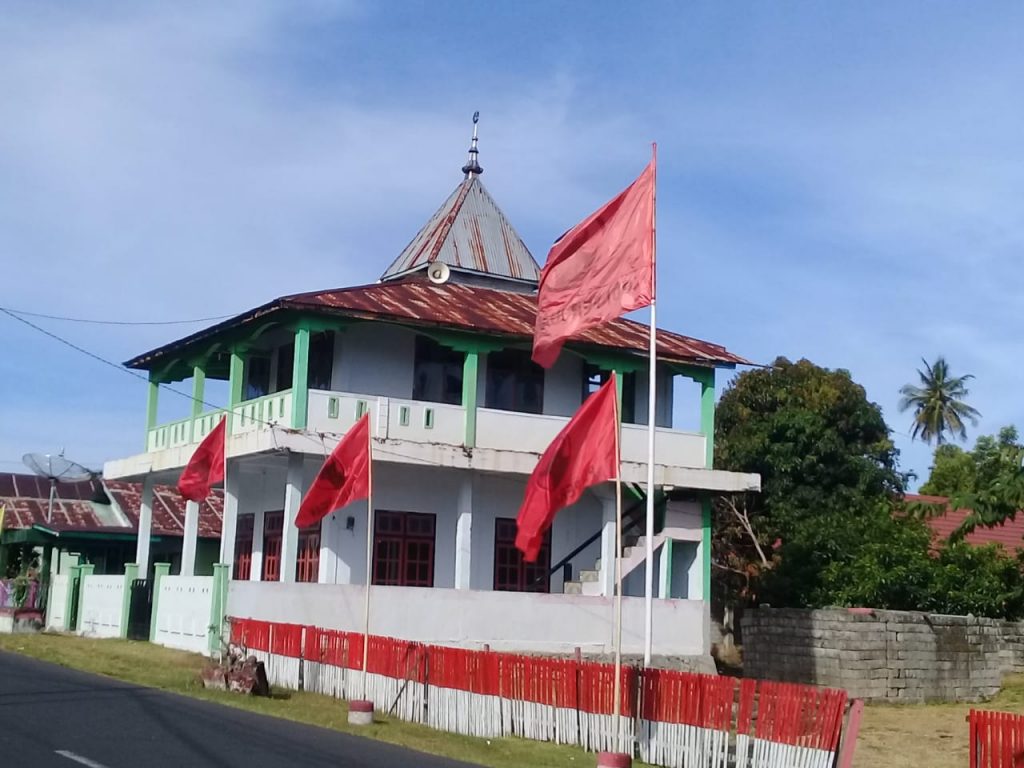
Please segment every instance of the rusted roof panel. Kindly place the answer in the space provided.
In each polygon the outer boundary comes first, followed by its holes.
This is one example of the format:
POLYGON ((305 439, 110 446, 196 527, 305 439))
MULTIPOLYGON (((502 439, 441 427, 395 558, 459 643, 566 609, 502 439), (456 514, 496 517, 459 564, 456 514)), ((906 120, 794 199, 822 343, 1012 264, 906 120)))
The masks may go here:
POLYGON ((519 236, 476 175, 470 175, 455 190, 383 274, 381 280, 390 280, 434 262, 443 262, 453 269, 524 281, 538 282, 541 269, 519 236))
MULTIPOLYGON (((56 531, 105 531, 129 533, 137 532, 141 499, 141 484, 119 481, 68 483, 58 483, 51 521, 47 523, 49 484, 47 480, 26 474, 1 474, 0 479, 0 505, 6 506, 3 529, 20 529, 40 525, 56 531), (111 511, 109 499, 114 500, 128 522, 126 526, 110 525, 111 520, 116 518, 111 511)), ((183 535, 184 501, 173 486, 157 485, 154 489, 152 532, 156 535, 179 537, 183 535)), ((223 506, 220 491, 214 491, 210 498, 200 505, 198 535, 202 538, 216 538, 220 536, 223 506)))
MULTIPOLYGON (((399 321, 521 338, 524 342, 533 338, 537 304, 535 294, 518 293, 458 283, 434 284, 418 278, 375 285, 294 295, 279 300, 284 308, 337 311, 350 316, 399 321)), ((749 364, 747 360, 728 351, 725 347, 660 329, 658 336, 658 358, 674 362, 719 365, 749 364)), ((580 334, 574 342, 645 355, 648 348, 648 326, 628 319, 620 319, 580 334)))

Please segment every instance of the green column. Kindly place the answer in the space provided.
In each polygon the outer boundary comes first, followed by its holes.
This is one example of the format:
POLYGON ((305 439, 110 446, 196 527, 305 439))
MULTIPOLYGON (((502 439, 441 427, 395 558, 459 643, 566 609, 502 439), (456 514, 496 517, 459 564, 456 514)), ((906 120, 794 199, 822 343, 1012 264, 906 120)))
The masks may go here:
POLYGON ((477 428, 477 404, 479 365, 479 351, 466 351, 464 361, 462 403, 465 413, 465 432, 464 443, 467 448, 475 447, 477 428))
POLYGON ((79 566, 78 603, 76 630, 82 626, 82 621, 84 614, 84 595, 86 578, 94 573, 95 568, 95 564, 84 564, 79 566))
POLYGON ((308 412, 308 383, 310 332, 308 327, 300 326, 295 332, 292 384, 292 404, 291 423, 293 428, 303 429, 307 426, 308 412))
POLYGON ((157 414, 158 405, 159 383, 156 381, 152 372, 150 372, 147 394, 146 448, 149 449, 148 437, 149 431, 153 429, 157 424, 158 412, 157 414))
POLYGON ((706 437, 706 465, 708 469, 713 468, 714 455, 715 411, 715 372, 713 368, 700 380, 701 388, 701 431, 706 437))
POLYGON ((219 656, 222 650, 223 629, 224 625, 226 610, 229 565, 225 563, 214 563, 209 640, 209 648, 210 654, 219 656))
POLYGON ((120 628, 120 637, 123 639, 127 637, 129 618, 130 599, 132 586, 132 583, 138 576, 139 569, 138 564, 125 564, 124 583, 120 628))
POLYGON ((196 439, 195 430, 195 420, 202 415, 205 392, 205 369, 201 366, 197 365, 193 367, 193 380, 191 412, 192 421, 189 426, 190 432, 190 439, 194 441, 196 439))
POLYGON ((243 348, 232 348, 229 369, 228 417, 228 434, 230 434, 233 420, 233 408, 242 402, 242 393, 244 369, 244 360, 242 356, 243 348))
POLYGON ((161 579, 165 576, 169 574, 170 567, 170 563, 155 563, 154 568, 153 601, 152 606, 150 634, 150 642, 155 642, 156 640, 159 612, 159 600, 161 579))

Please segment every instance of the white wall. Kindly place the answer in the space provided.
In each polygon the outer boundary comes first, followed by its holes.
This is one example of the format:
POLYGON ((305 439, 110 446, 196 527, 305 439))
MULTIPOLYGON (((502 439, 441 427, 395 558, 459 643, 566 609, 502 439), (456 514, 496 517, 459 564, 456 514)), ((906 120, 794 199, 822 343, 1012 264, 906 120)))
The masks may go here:
MULTIPOLYGON (((610 653, 612 649, 612 600, 601 597, 385 587, 373 587, 371 594, 371 633, 416 641, 477 648, 487 644, 494 650, 551 653, 569 653, 578 646, 586 653, 610 653)), ((363 587, 350 585, 331 585, 231 582, 228 597, 228 616, 304 624, 349 631, 363 631, 363 587)), ((707 652, 704 629, 707 619, 704 604, 698 601, 670 600, 655 602, 653 648, 656 655, 699 655, 707 652)), ((644 600, 626 597, 623 601, 623 651, 628 654, 642 654, 644 600)))
MULTIPOLYGON (((489 590, 493 587, 494 520, 498 517, 516 518, 523 499, 527 477, 518 475, 491 474, 436 467, 423 467, 378 460, 374 462, 374 505, 377 510, 431 513, 436 515, 434 587, 453 587, 455 583, 455 543, 460 487, 468 476, 473 484, 473 508, 471 570, 471 588, 489 590)), ((327 583, 360 584, 365 582, 366 501, 359 501, 326 517, 322 523, 321 546, 321 576, 327 583), (347 517, 353 517, 353 530, 346 530, 347 517)), ((259 469, 243 471, 239 500, 239 514, 278 510, 283 507, 285 457, 274 457, 275 461, 263 459, 259 469)), ((552 529, 552 565, 601 528, 601 503, 588 491, 578 504, 559 512, 552 529)), ((573 559, 574 577, 580 569, 592 569, 600 555, 598 540, 573 559)), ((321 464, 320 456, 307 456, 304 467, 304 488, 308 488, 321 464)), ((254 569, 262 546, 262 529, 257 525, 254 535, 254 569)), ((560 571, 552 576, 551 591, 562 591, 562 580, 560 571)))
POLYGON ((50 574, 49 594, 47 599, 46 618, 46 628, 55 631, 64 631, 66 627, 66 612, 69 583, 69 577, 67 573, 50 574))
POLYGON ((169 647, 207 654, 209 646, 209 628, 211 616, 213 585, 213 576, 184 577, 178 576, 166 576, 160 579, 159 594, 156 598, 157 622, 155 643, 169 647))
POLYGON ((332 388, 336 391, 404 398, 412 398, 415 340, 416 334, 410 330, 381 323, 355 323, 335 336, 335 363, 332 375, 332 388))
POLYGON ((80 634, 91 637, 120 637, 125 577, 121 575, 89 575, 84 578, 84 586, 82 594, 82 604, 79 609, 80 618, 79 625, 80 634))

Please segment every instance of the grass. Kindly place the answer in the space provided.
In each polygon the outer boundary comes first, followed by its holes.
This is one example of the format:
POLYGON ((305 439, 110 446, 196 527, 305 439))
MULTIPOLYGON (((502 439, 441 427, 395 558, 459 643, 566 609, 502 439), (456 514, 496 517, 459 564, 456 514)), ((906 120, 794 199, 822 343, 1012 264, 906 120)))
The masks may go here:
MULTIPOLYGON (((594 765, 594 757, 577 748, 513 738, 485 740, 449 734, 389 718, 364 728, 350 728, 344 703, 324 696, 299 692, 269 699, 205 690, 196 676, 204 660, 200 656, 142 643, 43 634, 39 635, 0 635, 0 648, 58 664, 263 714, 349 732, 429 753, 496 768, 594 765)), ((972 704, 935 704, 931 705, 870 705, 866 707, 854 764, 856 768, 960 768, 968 764, 968 732, 966 717, 972 704)), ((1007 678, 1001 693, 984 708, 1024 713, 1024 675, 1007 678)))
POLYGON ((348 725, 346 703, 325 696, 294 691, 274 698, 261 698, 205 689, 197 677, 204 660, 201 656, 140 642, 89 639, 63 635, 39 634, 0 635, 0 651, 10 651, 60 665, 246 710, 359 735, 420 751, 496 768, 592 766, 596 757, 578 748, 514 738, 480 739, 445 733, 419 725, 382 717, 370 727, 352 727, 348 725))

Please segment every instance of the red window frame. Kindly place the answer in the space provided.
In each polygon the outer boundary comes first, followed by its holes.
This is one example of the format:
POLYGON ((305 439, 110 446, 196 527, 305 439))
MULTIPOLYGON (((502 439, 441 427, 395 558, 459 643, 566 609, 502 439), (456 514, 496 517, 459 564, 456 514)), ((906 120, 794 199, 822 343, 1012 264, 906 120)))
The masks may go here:
POLYGON ((249 580, 251 575, 251 567, 254 536, 254 515, 250 513, 239 515, 236 522, 236 529, 233 572, 233 580, 249 580))
POLYGON ((321 521, 314 526, 300 530, 298 534, 296 565, 295 582, 310 583, 318 582, 321 539, 321 521))
POLYGON ((265 512, 264 519, 261 581, 279 581, 281 573, 281 559, 284 515, 283 511, 265 512))
POLYGON ((377 510, 374 514, 374 541, 372 579, 373 585, 383 585, 421 587, 433 587, 436 525, 435 514, 377 510))
POLYGON ((515 518, 495 518, 494 564, 494 574, 493 589, 497 591, 506 591, 550 593, 551 529, 546 532, 537 560, 533 563, 525 563, 521 552, 515 546, 517 525, 515 518))

